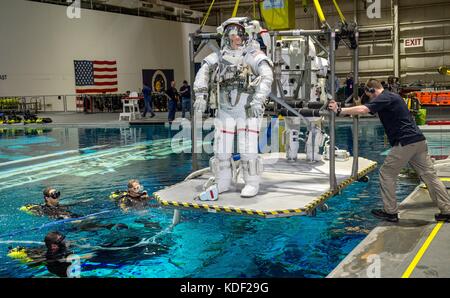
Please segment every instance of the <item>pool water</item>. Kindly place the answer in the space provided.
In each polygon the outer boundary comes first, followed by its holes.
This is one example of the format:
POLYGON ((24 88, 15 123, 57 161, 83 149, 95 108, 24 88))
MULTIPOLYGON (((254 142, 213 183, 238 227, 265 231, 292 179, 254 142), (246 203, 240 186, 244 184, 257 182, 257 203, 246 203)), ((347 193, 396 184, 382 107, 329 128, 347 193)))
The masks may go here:
MULTIPOLYGON (((370 174, 368 183, 355 183, 327 202, 330 208, 328 212, 318 212, 317 217, 301 217, 266 219, 183 211, 180 224, 169 230, 173 211, 160 208, 123 212, 108 197, 112 191, 126 188, 127 181, 132 178, 139 179, 149 193, 181 181, 191 172, 191 155, 187 153, 174 153, 171 144, 172 131, 164 125, 124 128, 86 128, 4 129, 0 132, 0 277, 54 277, 44 266, 31 266, 7 257, 8 247, 20 245, 31 247, 39 246, 48 231, 57 230, 65 234, 67 240, 77 245, 70 247, 78 255, 93 253, 91 258, 81 260, 81 277, 325 277, 380 221, 370 216, 370 209, 382 206, 379 191, 378 170, 370 174), (71 208, 73 212, 82 215, 96 214, 95 218, 78 223, 57 221, 29 215, 18 209, 26 203, 42 203, 42 189, 51 185, 61 191, 61 202, 86 201, 71 208)), ((384 156, 379 153, 388 150, 381 125, 377 122, 367 121, 360 124, 360 151, 362 156, 382 163, 384 156)), ((337 146, 351 151, 352 141, 351 123, 337 123, 337 146)), ((412 191, 419 181, 413 180, 399 180, 397 192, 400 201, 412 191)), ((430 149, 450 146, 438 134, 430 144, 430 149)), ((199 162, 202 167, 207 166, 209 154, 201 154, 199 162)))

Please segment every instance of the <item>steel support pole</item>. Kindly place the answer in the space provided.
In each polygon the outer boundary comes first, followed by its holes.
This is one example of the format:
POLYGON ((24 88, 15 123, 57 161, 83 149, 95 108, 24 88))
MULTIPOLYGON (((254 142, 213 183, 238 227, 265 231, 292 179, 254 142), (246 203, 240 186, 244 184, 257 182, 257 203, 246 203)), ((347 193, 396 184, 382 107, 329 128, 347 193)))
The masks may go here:
POLYGON ((174 209, 174 213, 172 221, 172 226, 173 226, 177 225, 180 221, 181 215, 181 211, 178 209, 174 209))
POLYGON ((305 69, 304 73, 305 75, 304 79, 305 85, 304 83, 305 88, 302 88, 304 93, 301 98, 307 102, 309 102, 311 98, 311 58, 309 54, 309 36, 306 36, 305 53, 305 69))
POLYGON ((394 72, 394 76, 396 77, 400 77, 400 52, 399 31, 399 15, 398 4, 398 0, 391 0, 392 7, 393 11, 393 28, 394 42, 393 46, 394 72))
MULTIPOLYGON (((276 38, 277 40, 277 36, 276 34, 272 35, 271 33, 271 58, 274 64, 274 81, 276 82, 281 79, 281 48, 278 48, 276 38)), ((277 83, 273 84, 272 85, 272 94, 276 96, 278 95, 278 89, 279 91, 281 96, 282 90, 279 90, 279 89, 277 83)), ((279 103, 275 102, 274 107, 274 112, 276 116, 278 112, 278 104, 279 103)))
POLYGON ((310 30, 296 29, 298 30, 293 30, 277 31, 277 35, 282 36, 309 36, 313 35, 314 36, 325 35, 326 33, 326 31, 320 30, 310 30))
MULTIPOLYGON (((336 190, 337 186, 335 171, 335 113, 330 111, 329 122, 329 128, 330 142, 329 147, 329 160, 330 182, 330 190, 336 190)), ((335 70, 335 31, 331 29, 329 36, 329 55, 330 71, 330 75, 333 81, 330 85, 331 85, 331 94, 335 95, 335 86, 334 82, 335 70)))
MULTIPOLYGON (((197 112, 193 109, 193 102, 195 99, 193 90, 193 86, 195 77, 195 68, 194 39, 194 34, 189 34, 189 51, 190 71, 190 75, 191 97, 190 105, 191 127, 191 141, 192 163, 192 171, 198 170, 197 147, 197 136, 196 125, 197 121, 196 116, 197 112)), ((202 116, 200 113, 200 117, 202 116)))
POLYGON ((63 106, 64 112, 67 112, 67 97, 65 94, 63 97, 63 106))
MULTIPOLYGON (((353 118, 353 123, 352 127, 353 135, 353 154, 352 175, 353 179, 358 179, 359 157, 359 115, 355 115, 353 118)), ((353 102, 355 106, 358 98, 359 80, 359 58, 358 60, 359 52, 359 47, 353 50, 353 67, 354 77, 353 98, 353 102)), ((355 36, 356 42, 358 44, 359 33, 356 28, 355 36)))

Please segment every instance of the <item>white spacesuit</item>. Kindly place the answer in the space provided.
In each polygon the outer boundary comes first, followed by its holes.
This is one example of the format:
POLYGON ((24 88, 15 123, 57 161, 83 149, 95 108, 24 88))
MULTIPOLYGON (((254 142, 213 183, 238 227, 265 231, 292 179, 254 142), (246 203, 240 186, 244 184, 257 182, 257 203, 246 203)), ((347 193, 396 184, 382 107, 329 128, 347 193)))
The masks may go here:
POLYGON ((264 104, 270 92, 273 79, 272 63, 269 59, 260 49, 256 37, 261 30, 258 21, 252 21, 247 18, 230 18, 217 28, 218 33, 222 34, 221 48, 220 52, 210 54, 203 60, 203 64, 196 76, 194 84, 195 99, 194 110, 205 112, 208 98, 212 108, 217 108, 215 123, 214 156, 210 161, 210 167, 215 178, 205 187, 217 187, 217 193, 228 191, 234 178, 232 169, 235 163, 232 158, 234 138, 237 133, 237 148, 240 155, 240 172, 242 173, 245 185, 241 192, 241 197, 252 197, 258 194, 260 179, 263 169, 263 164, 258 154, 258 134, 264 111, 264 104))
MULTIPOLYGON (((281 78, 283 91, 285 96, 295 100, 299 100, 307 97, 306 90, 310 89, 309 100, 307 103, 325 103, 328 99, 328 94, 325 88, 328 68, 328 61, 322 57, 318 57, 316 51, 314 42, 310 39, 303 37, 284 39, 281 44, 281 57, 283 62, 283 66, 281 70, 281 78), (301 80, 299 80, 299 73, 306 68, 306 58, 308 58, 311 64, 310 78, 306 78, 303 74, 301 80), (306 88, 306 84, 310 84, 310 88, 306 88)), ((326 137, 321 129, 322 123, 321 117, 305 117, 308 121, 307 132, 305 139, 305 151, 307 160, 312 161, 319 161, 323 158, 319 153, 320 148, 324 145, 326 137)), ((299 146, 299 132, 298 128, 300 124, 291 117, 286 117, 286 156, 288 160, 296 160, 299 146)))

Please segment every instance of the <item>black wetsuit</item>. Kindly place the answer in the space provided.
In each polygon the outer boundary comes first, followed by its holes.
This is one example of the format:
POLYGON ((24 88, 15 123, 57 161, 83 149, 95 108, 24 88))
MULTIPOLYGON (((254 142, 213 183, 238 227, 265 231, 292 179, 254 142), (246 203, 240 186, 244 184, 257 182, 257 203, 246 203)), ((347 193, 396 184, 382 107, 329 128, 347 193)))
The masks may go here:
MULTIPOLYGON (((32 248, 16 247, 15 250, 25 250, 26 264, 31 267, 44 265, 47 267, 48 271, 60 277, 67 277, 67 269, 72 263, 64 261, 66 257, 72 254, 72 251, 68 251, 66 247, 62 247, 56 252, 52 252, 48 250, 44 247, 32 248)), ((13 249, 11 247, 10 251, 13 249)))
POLYGON ((156 203, 154 201, 152 197, 148 196, 146 192, 142 192, 139 196, 132 196, 128 193, 125 194, 118 198, 118 202, 119 206, 123 209, 131 208, 136 209, 142 209, 148 207, 155 207, 156 203))
POLYGON ((73 253, 65 248, 61 248, 58 252, 54 253, 48 250, 45 256, 46 258, 46 266, 49 272, 54 274, 60 277, 67 277, 67 271, 68 267, 73 263, 67 262, 65 261, 65 257, 66 258, 73 253))
POLYGON ((55 206, 51 206, 44 204, 42 205, 38 205, 30 207, 29 210, 32 214, 39 216, 46 216, 50 218, 57 219, 61 219, 76 218, 80 216, 69 211, 67 207, 61 205, 55 206))

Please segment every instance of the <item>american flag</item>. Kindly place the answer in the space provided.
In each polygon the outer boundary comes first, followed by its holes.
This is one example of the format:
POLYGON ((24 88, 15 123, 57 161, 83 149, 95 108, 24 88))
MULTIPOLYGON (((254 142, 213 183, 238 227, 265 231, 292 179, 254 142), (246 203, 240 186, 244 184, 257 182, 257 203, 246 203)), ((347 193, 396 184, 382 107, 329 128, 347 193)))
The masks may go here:
POLYGON ((74 60, 75 76, 76 93, 110 93, 118 91, 117 70, 117 66, 116 61, 98 61, 78 60, 74 60))

